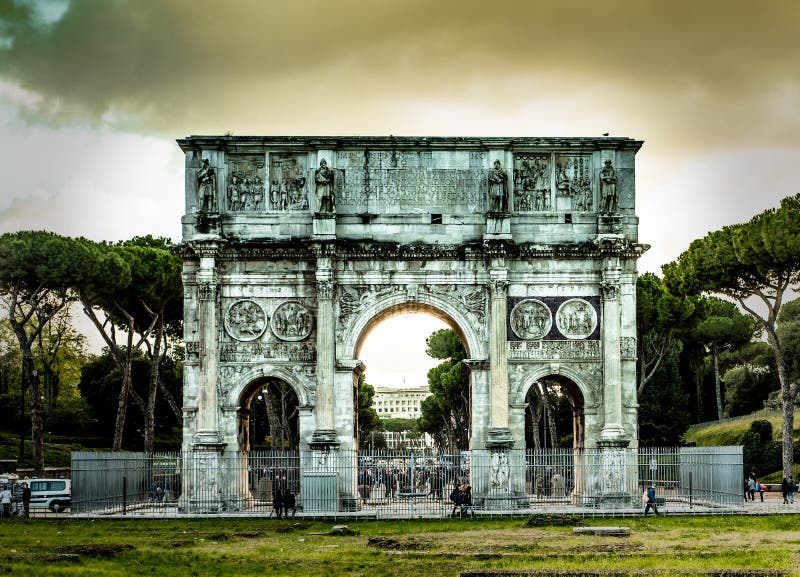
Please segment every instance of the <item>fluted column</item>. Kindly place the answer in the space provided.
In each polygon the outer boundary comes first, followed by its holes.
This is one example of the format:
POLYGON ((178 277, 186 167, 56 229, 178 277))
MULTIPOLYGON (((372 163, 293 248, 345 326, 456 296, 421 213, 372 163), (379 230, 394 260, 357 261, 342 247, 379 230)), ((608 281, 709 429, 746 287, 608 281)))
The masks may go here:
POLYGON ((490 426, 486 443, 487 447, 510 447, 513 441, 509 428, 508 408, 509 406, 508 379, 507 338, 506 330, 507 317, 508 273, 506 269, 493 269, 490 273, 491 308, 490 325, 490 426))
POLYGON ((609 258, 603 273, 603 281, 601 285, 603 308, 602 330, 603 356, 603 374, 604 426, 601 433, 601 441, 616 444, 628 444, 622 422, 621 350, 620 345, 621 337, 620 272, 618 258, 609 258))
POLYGON ((336 433, 334 425, 334 385, 335 363, 335 325, 333 301, 334 286, 332 269, 328 266, 317 269, 316 277, 317 299, 317 347, 315 420, 316 428, 312 438, 312 445, 330 445, 336 443, 336 433))
POLYGON ((217 246, 213 244, 197 249, 200 256, 200 267, 196 275, 196 282, 198 294, 199 354, 199 379, 197 429, 194 438, 196 444, 220 444, 222 440, 218 426, 218 353, 217 292, 217 279, 215 261, 217 246))

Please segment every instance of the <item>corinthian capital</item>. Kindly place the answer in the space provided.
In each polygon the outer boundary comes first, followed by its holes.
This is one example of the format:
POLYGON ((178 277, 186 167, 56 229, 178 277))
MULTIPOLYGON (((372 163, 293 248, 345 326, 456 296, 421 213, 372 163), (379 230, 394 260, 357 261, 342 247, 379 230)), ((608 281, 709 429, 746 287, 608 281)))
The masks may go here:
POLYGON ((600 286, 601 293, 604 300, 617 300, 619 293, 619 286, 617 283, 607 282, 602 282, 600 286))
POLYGON ((493 298, 506 298, 508 291, 508 281, 503 279, 492 279, 489 284, 491 293, 493 298))
POLYGON ((316 284, 317 291, 317 295, 319 299, 332 299, 334 294, 334 282, 331 280, 318 280, 316 284))

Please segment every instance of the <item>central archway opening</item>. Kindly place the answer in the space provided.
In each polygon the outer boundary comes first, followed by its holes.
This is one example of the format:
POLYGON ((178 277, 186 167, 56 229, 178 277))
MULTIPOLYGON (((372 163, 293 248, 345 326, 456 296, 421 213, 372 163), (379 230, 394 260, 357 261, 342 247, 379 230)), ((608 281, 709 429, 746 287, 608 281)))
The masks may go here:
POLYGON ((373 407, 380 430, 370 432, 367 438, 362 430, 359 446, 362 450, 378 450, 422 453, 431 451, 455 453, 469 448, 470 418, 470 382, 468 369, 462 361, 468 357, 467 344, 456 322, 440 310, 415 303, 409 303, 386 309, 372 319, 363 330, 355 353, 366 365, 365 381, 374 390, 373 407))

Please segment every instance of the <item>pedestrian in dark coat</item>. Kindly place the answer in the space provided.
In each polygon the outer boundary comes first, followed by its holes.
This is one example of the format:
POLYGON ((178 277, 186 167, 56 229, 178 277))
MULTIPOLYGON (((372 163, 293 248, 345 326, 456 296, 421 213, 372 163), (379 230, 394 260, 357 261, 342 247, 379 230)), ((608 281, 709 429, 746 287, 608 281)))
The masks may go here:
POLYGON ((783 499, 783 504, 789 504, 789 498, 790 488, 789 483, 786 477, 783 477, 781 485, 781 492, 783 499))
POLYGON ((273 495, 273 510, 275 513, 277 518, 280 519, 282 516, 283 507, 284 503, 282 493, 280 489, 277 489, 273 495))
POLYGON ((289 518, 289 513, 290 509, 292 518, 294 518, 296 511, 296 499, 294 495, 291 490, 287 490, 283 498, 284 516, 285 518, 289 518))
POLYGON ((655 515, 659 514, 657 507, 657 502, 655 494, 655 486, 651 485, 647 490, 647 500, 644 512, 644 516, 648 515, 650 509, 652 508, 655 515))

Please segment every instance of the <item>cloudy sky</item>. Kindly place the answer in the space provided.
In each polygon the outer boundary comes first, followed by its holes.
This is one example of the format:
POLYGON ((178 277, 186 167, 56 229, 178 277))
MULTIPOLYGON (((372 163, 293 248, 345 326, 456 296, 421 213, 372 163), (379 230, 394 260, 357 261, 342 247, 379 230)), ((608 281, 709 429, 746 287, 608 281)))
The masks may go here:
MULTIPOLYGON (((640 217, 640 241, 653 246, 640 262, 640 270, 659 272, 661 264, 676 258, 691 240, 725 224, 739 222, 797 192, 800 143, 800 2, 793 0, 583 0, 579 1, 363 0, 0 0, 0 232, 35 228, 111 241, 149 232, 178 239, 182 207, 182 157, 174 139, 192 134, 598 136, 604 132, 646 141, 637 158, 637 212, 640 217)), ((407 374, 398 369, 379 380, 400 382, 407 374)))

